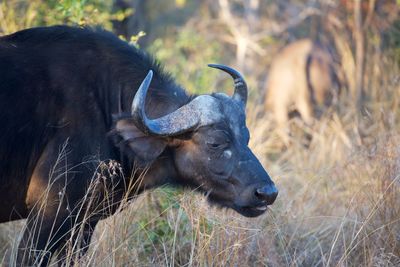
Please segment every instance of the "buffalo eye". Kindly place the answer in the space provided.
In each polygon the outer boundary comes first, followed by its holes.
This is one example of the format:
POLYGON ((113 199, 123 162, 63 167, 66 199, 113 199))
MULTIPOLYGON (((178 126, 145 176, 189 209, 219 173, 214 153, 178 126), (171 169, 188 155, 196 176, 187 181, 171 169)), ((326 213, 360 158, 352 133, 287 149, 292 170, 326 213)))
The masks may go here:
POLYGON ((229 146, 229 136, 223 131, 216 131, 216 134, 209 138, 206 142, 207 147, 212 150, 218 150, 223 149, 229 146))
POLYGON ((218 149, 224 148, 229 144, 226 142, 222 143, 218 142, 207 142, 207 146, 211 149, 215 150, 218 149))

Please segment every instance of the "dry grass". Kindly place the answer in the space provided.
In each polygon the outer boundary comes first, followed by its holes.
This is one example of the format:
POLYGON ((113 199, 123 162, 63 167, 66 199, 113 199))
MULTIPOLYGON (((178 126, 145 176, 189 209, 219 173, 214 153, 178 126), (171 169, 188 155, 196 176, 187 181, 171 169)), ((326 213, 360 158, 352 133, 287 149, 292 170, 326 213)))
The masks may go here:
MULTIPOLYGON (((191 192, 174 191, 165 187, 144 194, 117 214, 99 224, 87 255, 79 261, 78 266, 279 266, 398 266, 400 262, 400 136, 397 122, 391 127, 378 120, 368 126, 371 134, 360 137, 350 115, 340 117, 335 113, 329 118, 324 118, 313 130, 313 138, 307 148, 299 141, 281 153, 271 153, 275 140, 274 134, 268 131, 268 124, 256 119, 251 124, 253 136, 252 145, 279 187, 280 194, 277 202, 266 215, 255 219, 246 219, 231 211, 209 207, 203 198, 191 192)), ((7 249, 14 249, 23 224, 19 222, 1 225, 2 253, 7 249)))
MULTIPOLYGON (((399 83, 397 75, 382 88, 376 88, 382 93, 372 92, 372 96, 379 96, 368 101, 368 112, 363 116, 359 116, 344 104, 327 114, 310 129, 295 119, 290 127, 294 130, 291 146, 283 149, 269 119, 257 117, 257 109, 249 113, 249 125, 252 135, 251 146, 275 181, 280 191, 278 199, 267 214, 255 219, 246 219, 232 211, 210 207, 202 197, 191 192, 162 188, 143 194, 119 213, 101 222, 97 227, 88 253, 78 261, 77 266, 300 266, 400 266, 400 96, 399 83), (304 132, 313 135, 312 140, 306 140, 304 132)), ((14 252, 24 222, 14 222, 0 225, 1 255, 5 259, 6 250, 14 252)), ((69 257, 74 257, 77 247, 69 257)))

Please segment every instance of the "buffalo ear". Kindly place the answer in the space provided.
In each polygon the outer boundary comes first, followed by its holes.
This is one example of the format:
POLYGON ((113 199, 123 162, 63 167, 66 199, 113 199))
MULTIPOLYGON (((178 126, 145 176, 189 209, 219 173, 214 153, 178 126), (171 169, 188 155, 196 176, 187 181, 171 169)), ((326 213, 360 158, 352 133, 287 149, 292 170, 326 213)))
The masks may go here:
POLYGON ((114 131, 113 138, 116 144, 120 147, 121 151, 128 154, 129 156, 133 156, 135 160, 140 166, 144 166, 152 163, 164 150, 168 142, 162 138, 153 136, 149 136, 145 134, 136 127, 132 120, 128 118, 129 119, 120 119, 116 121, 114 131))

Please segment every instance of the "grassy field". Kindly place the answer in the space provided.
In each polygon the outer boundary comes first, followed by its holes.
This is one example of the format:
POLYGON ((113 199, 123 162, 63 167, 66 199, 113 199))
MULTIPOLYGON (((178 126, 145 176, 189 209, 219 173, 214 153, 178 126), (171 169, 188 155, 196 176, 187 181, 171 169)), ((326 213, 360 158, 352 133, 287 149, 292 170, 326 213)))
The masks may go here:
MULTIPOLYGON (((283 149, 267 115, 260 117, 256 108, 249 108, 249 127, 252 135, 251 146, 277 184, 280 191, 277 202, 270 208, 266 215, 253 219, 244 218, 232 211, 209 206, 204 197, 192 192, 165 187, 143 194, 115 215, 101 222, 97 228, 87 255, 78 262, 78 266, 300 266, 400 266, 400 129, 399 114, 400 92, 398 78, 394 75, 382 92, 389 96, 380 102, 376 100, 368 102, 369 113, 357 120, 356 114, 344 106, 334 108, 311 128, 307 128, 297 119, 292 121, 293 136, 289 147, 283 149), (311 140, 304 137, 304 132, 313 135, 311 140)), ((0 224, 1 254, 4 261, 6 252, 15 251, 24 221, 0 224)))

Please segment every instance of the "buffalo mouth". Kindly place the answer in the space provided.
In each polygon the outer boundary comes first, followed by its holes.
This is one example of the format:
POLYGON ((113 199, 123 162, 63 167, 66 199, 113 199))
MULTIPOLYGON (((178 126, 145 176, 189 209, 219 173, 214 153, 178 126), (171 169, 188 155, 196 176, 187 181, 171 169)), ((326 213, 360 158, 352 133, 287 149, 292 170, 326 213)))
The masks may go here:
POLYGON ((263 214, 268 210, 268 206, 266 203, 262 202, 252 205, 243 206, 235 204, 234 202, 224 201, 219 200, 216 196, 208 195, 207 199, 211 205, 212 204, 213 204, 223 208, 229 208, 234 210, 243 216, 248 217, 257 217, 263 214))
POLYGON ((232 209, 233 209, 240 214, 246 217, 257 217, 263 214, 267 211, 268 208, 267 205, 262 205, 264 206, 243 206, 245 207, 233 206, 232 209))

